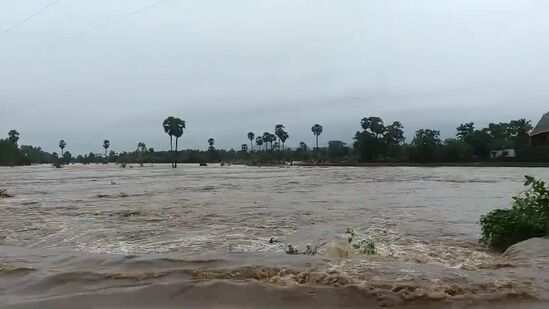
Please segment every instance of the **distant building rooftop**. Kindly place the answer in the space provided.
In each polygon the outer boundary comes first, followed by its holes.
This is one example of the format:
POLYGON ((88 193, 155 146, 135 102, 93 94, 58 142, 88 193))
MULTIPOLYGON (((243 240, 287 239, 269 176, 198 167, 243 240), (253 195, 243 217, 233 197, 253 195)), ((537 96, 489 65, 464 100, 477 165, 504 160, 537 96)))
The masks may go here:
POLYGON ((543 115, 541 119, 533 130, 531 131, 530 136, 532 136, 544 133, 548 133, 549 131, 549 112, 543 115))

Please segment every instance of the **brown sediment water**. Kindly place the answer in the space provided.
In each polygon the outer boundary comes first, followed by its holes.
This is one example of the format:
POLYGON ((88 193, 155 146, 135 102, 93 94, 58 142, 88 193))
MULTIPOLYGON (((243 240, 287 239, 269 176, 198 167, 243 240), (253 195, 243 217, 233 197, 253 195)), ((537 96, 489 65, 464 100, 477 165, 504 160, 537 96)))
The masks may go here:
POLYGON ((120 168, 114 165, 73 165, 60 169, 43 166, 0 168, 0 186, 15 196, 0 200, 0 306, 10 308, 174 308, 182 305, 194 308, 373 308, 389 306, 416 308, 471 308, 504 307, 545 308, 549 297, 549 240, 536 239, 519 244, 503 255, 485 250, 478 244, 480 215, 492 209, 511 206, 511 196, 522 190, 523 174, 549 178, 549 170, 532 168, 412 167, 224 167, 185 165, 173 170, 169 165, 120 168), (346 228, 354 228, 374 240, 379 254, 369 256, 354 254, 346 245, 346 228), (324 244, 315 256, 284 254, 285 245, 291 244, 303 253, 307 245, 324 244))

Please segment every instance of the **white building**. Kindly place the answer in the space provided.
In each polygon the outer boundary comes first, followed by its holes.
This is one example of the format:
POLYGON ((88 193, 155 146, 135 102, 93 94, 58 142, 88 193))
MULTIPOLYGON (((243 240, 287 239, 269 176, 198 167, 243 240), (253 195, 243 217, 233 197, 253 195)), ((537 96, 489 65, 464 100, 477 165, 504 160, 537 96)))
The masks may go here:
POLYGON ((498 150, 492 150, 490 154, 490 155, 492 159, 501 158, 512 158, 516 157, 516 153, 515 149, 502 149, 498 150))

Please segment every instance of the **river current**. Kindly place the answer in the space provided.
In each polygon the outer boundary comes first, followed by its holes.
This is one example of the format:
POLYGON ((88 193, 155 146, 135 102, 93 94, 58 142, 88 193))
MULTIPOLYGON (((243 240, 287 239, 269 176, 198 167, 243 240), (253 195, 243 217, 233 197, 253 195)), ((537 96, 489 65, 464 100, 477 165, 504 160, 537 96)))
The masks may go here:
POLYGON ((549 245, 546 240, 536 239, 518 245, 504 255, 486 250, 478 244, 480 215, 496 208, 510 207, 513 196, 524 190, 522 183, 526 174, 549 179, 549 170, 543 168, 417 167, 267 167, 182 165, 177 170, 165 165, 150 165, 121 168, 115 165, 71 165, 60 169, 44 166, 0 167, 0 186, 14 196, 0 199, 0 308, 126 308, 144 307, 171 308, 183 305, 199 308, 372 308, 388 306, 419 308, 489 307, 495 302, 501 307, 546 308, 549 297, 549 245), (375 243, 377 255, 355 254, 347 242, 347 229, 357 230, 375 243), (287 254, 289 244, 301 253, 318 246, 316 255, 287 254))

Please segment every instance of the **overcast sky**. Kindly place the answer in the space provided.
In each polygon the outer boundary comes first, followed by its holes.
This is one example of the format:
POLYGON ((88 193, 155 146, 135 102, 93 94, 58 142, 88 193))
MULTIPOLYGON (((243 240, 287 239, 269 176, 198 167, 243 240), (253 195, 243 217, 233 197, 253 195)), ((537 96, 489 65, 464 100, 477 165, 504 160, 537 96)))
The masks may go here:
POLYGON ((207 139, 214 136, 218 148, 239 148, 249 131, 260 133, 273 130, 275 124, 283 123, 290 135, 288 145, 293 146, 303 141, 313 145, 312 124, 319 123, 325 127, 320 142, 336 139, 351 142, 363 116, 381 116, 387 123, 397 119, 403 123, 409 138, 417 128, 440 129, 444 138, 453 135, 459 122, 473 121, 480 125, 520 118, 533 119, 534 125, 549 108, 549 1, 509 0, 424 0, 418 1, 314 0, 96 0, 0 0, 0 135, 16 128, 21 133, 21 144, 38 145, 49 151, 56 151, 59 139, 65 139, 71 153, 100 152, 103 139, 110 139, 113 151, 134 150, 139 140, 158 150, 169 148, 169 140, 161 125, 164 118, 173 115, 186 120, 187 126, 182 142, 184 148, 207 148, 207 139))

